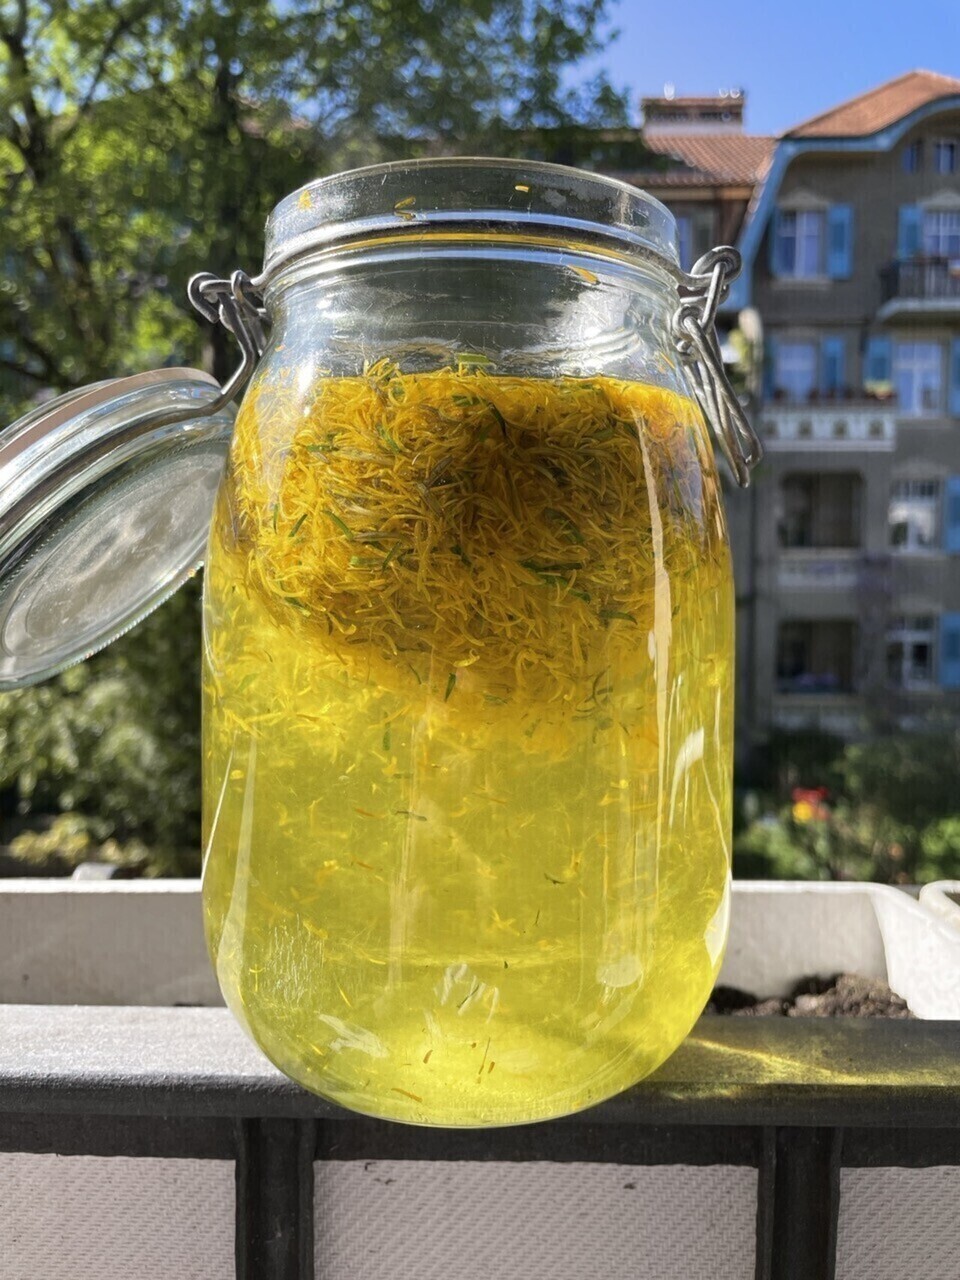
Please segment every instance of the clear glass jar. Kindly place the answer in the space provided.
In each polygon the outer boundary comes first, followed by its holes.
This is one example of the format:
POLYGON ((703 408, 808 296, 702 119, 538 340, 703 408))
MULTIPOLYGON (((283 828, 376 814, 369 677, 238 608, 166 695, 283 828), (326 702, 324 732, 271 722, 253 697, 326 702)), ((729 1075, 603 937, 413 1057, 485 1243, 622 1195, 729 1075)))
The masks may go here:
POLYGON ((227 1003, 272 1061, 306 1087, 362 1113, 416 1123, 480 1127, 538 1120, 586 1108, 640 1080, 677 1047, 703 1008, 721 962, 728 916, 734 603, 727 538, 711 444, 670 324, 678 305, 675 225, 666 208, 625 184, 545 165, 459 160, 361 170, 318 182, 284 200, 270 218, 263 302, 272 333, 239 412, 212 528, 206 568, 204 669, 205 913, 209 945, 227 1003))

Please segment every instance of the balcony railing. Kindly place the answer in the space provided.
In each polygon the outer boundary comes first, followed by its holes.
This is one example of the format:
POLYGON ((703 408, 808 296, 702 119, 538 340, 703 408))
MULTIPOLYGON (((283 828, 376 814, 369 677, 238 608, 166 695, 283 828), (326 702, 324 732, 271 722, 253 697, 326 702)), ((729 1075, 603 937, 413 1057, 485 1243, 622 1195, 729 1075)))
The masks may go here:
POLYGON ((953 927, 900 890, 873 885, 735 885, 724 983, 784 991, 802 974, 852 972, 888 980, 918 1015, 917 1020, 705 1017, 660 1071, 625 1094, 562 1121, 483 1131, 413 1129, 354 1116, 299 1089, 268 1064, 224 1009, 170 1005, 216 999, 203 951, 198 887, 155 884, 8 885, 0 897, 0 1178, 5 1200, 0 1226, 0 1275, 56 1279, 69 1276, 262 1280, 384 1280, 435 1275, 521 1277, 603 1275, 609 1279, 824 1280, 841 1277, 952 1276, 959 1243, 950 1209, 960 1173, 960 1023, 956 1020, 960 941, 953 927))
POLYGON ((960 260, 931 256, 924 256, 911 259, 894 261, 881 269, 881 291, 883 305, 895 301, 909 301, 915 303, 931 303, 939 305, 953 302, 960 305, 960 260))
POLYGON ((777 570, 778 587, 788 590, 855 590, 860 584, 862 569, 862 558, 859 551, 806 548, 783 548, 781 552, 777 570))
POLYGON ((871 400, 809 402, 805 404, 771 401, 764 405, 760 427, 765 448, 769 451, 818 451, 822 450, 893 451, 896 443, 895 401, 871 400))

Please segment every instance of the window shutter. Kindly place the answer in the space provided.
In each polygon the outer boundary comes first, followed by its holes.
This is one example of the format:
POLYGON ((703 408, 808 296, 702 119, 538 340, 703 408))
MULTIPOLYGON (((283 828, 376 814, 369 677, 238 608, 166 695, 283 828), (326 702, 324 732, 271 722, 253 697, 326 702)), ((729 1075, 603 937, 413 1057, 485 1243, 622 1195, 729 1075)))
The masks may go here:
POLYGON ((953 553, 960 553, 960 476, 951 476, 946 480, 943 519, 944 541, 944 550, 953 553))
POLYGON ((712 214, 696 216, 693 222, 693 250, 692 257, 694 262, 707 253, 713 246, 713 218, 712 214))
POLYGON ((830 207, 827 217, 827 273, 831 279, 848 279, 852 275, 853 263, 853 207, 848 204, 837 204, 830 207))
POLYGON ((921 211, 917 205, 902 205, 899 210, 897 249, 897 258, 901 260, 910 259, 920 252, 922 237, 921 211))
POLYGON ((952 612, 940 615, 940 683, 942 688, 953 689, 960 688, 960 613, 952 612))
POLYGON ((950 351, 949 412, 955 416, 960 416, 960 338, 955 338, 951 341, 950 351))
POLYGON ((821 346, 821 374, 820 387, 823 394, 840 391, 845 387, 845 357, 846 339, 840 336, 830 336, 823 339, 821 346))
POLYGON ((763 391, 764 399, 768 401, 773 398, 776 388, 777 340, 772 337, 767 337, 764 344, 763 381, 763 391))
POLYGON ((869 338, 866 351, 864 382, 890 382, 892 378, 892 342, 888 336, 874 335, 869 338))
POLYGON ((769 269, 772 276, 781 275, 780 252, 781 215, 779 210, 774 210, 770 221, 768 235, 769 269))

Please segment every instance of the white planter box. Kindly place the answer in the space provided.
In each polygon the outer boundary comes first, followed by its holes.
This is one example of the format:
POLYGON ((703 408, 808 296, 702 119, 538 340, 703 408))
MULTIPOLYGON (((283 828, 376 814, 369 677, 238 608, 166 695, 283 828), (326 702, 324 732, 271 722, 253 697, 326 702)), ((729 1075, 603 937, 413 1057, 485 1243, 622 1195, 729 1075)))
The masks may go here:
MULTIPOLYGON (((77 881, 0 880, 0 1004, 219 1005, 221 1001, 203 939, 199 883, 195 881, 77 881)), ((887 980, 920 1018, 960 1019, 960 907, 949 897, 950 885, 926 886, 918 900, 897 889, 873 884, 786 882, 734 882, 730 939, 719 982, 765 996, 786 994, 801 977, 848 972, 887 980)))
POLYGON ((886 980, 919 1018, 960 1020, 960 925, 927 908, 924 890, 918 900, 898 889, 872 883, 760 882, 735 882, 729 943, 719 981, 764 996, 785 995, 798 980, 809 975, 828 976, 843 972, 886 980))

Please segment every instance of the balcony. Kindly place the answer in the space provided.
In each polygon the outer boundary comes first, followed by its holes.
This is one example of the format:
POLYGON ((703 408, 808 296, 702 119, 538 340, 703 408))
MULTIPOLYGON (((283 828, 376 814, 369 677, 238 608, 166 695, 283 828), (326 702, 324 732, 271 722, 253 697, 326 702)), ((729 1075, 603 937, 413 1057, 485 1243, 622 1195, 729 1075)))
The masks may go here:
POLYGON ((378 1280, 453 1275, 466 1280, 601 1276, 608 1280, 812 1280, 952 1276, 960 1242, 950 1210, 960 1181, 960 937, 947 901, 940 916, 897 888, 860 884, 734 884, 723 984, 784 995, 805 974, 853 973, 886 981, 905 998, 916 1020, 703 1017, 682 1047, 655 1075, 623 1095, 562 1121, 483 1131, 417 1129, 365 1119, 303 1092, 266 1062, 222 1007, 204 954, 198 884, 181 882, 10 882, 0 892, 0 1095, 1 1275, 15 1277, 181 1280, 378 1280), (893 1268, 861 1262, 864 1236, 875 1248, 895 1246, 893 1268))
POLYGON ((960 315, 960 260, 925 256, 891 263, 881 269, 881 308, 877 318, 885 319, 898 315, 910 314, 916 316, 927 315, 934 318, 960 315))
POLYGON ((829 551, 790 548, 781 552, 777 568, 777 585, 781 590, 796 591, 856 591, 861 585, 863 567, 861 552, 841 549, 829 551))
POLYGON ((766 452, 872 451, 892 452, 896 445, 895 406, 893 400, 810 401, 806 404, 772 401, 764 405, 761 420, 761 434, 766 452))

